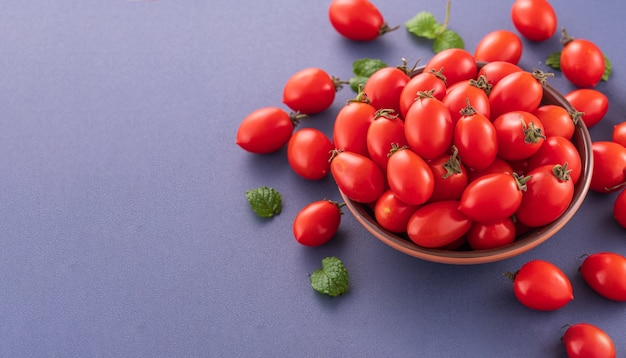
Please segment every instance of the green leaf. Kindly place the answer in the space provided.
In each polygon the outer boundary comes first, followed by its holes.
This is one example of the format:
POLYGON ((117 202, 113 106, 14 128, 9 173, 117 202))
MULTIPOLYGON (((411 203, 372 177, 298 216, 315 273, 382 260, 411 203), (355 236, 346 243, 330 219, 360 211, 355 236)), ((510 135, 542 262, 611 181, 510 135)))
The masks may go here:
POLYGON ((350 86, 353 91, 358 93, 359 92, 359 88, 363 88, 369 77, 360 76, 356 76, 351 78, 350 77, 349 84, 350 86))
POLYGON ((349 83, 352 90, 358 93, 359 85, 364 86, 365 83, 370 76, 377 71, 388 66, 386 63, 378 59, 364 58, 353 61, 353 73, 356 75, 350 79, 349 83))
POLYGON ((256 213, 258 216, 267 218, 280 214, 282 207, 282 197, 280 193, 272 188, 264 186, 246 191, 246 197, 251 207, 256 213))
POLYGON ((546 60, 546 65, 550 67, 555 69, 560 70, 560 59, 561 53, 562 52, 558 51, 549 55, 547 59, 546 60))
POLYGON ((464 43, 461 37, 455 32, 451 30, 447 29, 436 38, 433 43, 433 49, 434 53, 438 53, 442 51, 447 49, 454 48, 464 49, 464 43))
POLYGON ((605 64, 605 70, 601 79, 603 80, 601 81, 608 81, 612 71, 612 67, 611 63, 606 55, 604 56, 605 64))
POLYGON ((312 288, 321 293, 334 297, 346 293, 349 288, 349 279, 347 270, 341 260, 336 257, 333 256, 327 257, 322 260, 322 269, 315 270, 310 276, 310 280, 312 288))
POLYGON ((405 26, 409 32, 419 37, 423 37, 429 39, 434 39, 438 37, 442 30, 442 26, 436 19, 432 13, 424 11, 420 12, 414 17, 406 22, 405 26))

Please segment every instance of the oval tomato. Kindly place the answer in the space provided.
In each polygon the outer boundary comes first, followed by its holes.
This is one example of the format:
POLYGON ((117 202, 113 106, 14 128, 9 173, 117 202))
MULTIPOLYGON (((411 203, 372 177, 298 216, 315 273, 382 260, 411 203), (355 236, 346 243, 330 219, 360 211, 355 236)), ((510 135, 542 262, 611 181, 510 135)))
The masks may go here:
POLYGON ((431 196, 434 189, 434 180, 432 171, 426 162, 417 154, 407 147, 393 148, 389 158, 387 169, 387 182, 390 188, 399 199, 410 205, 419 205, 425 203, 431 196))
POLYGON ((498 142, 496 132, 492 122, 485 116, 475 112, 469 105, 464 114, 455 125, 453 137, 453 144, 458 150, 462 162, 468 167, 475 170, 481 170, 489 166, 495 160, 498 150, 498 142))
POLYGON ((429 201, 455 200, 459 200, 468 183, 468 174, 466 168, 461 162, 458 156, 458 150, 454 146, 452 155, 445 155, 428 162, 428 164, 433 174, 434 182, 434 189, 429 201))
POLYGON ((324 133, 317 129, 311 128, 302 128, 294 133, 289 141, 287 151, 288 162, 290 166, 297 174, 306 179, 313 180, 319 180, 324 178, 330 170, 330 165, 328 161, 330 151, 334 149, 333 143, 328 139, 324 133))
POLYGON ((579 270, 585 282, 597 293, 606 298, 616 301, 626 302, 626 257, 616 253, 610 252, 600 252, 586 256, 579 270))
POLYGON ((468 172, 468 176, 469 182, 475 181, 475 179, 484 175, 496 173, 505 173, 512 174, 515 172, 509 162, 501 158, 496 157, 492 163, 487 167, 483 169, 478 170, 474 169, 470 169, 468 172))
POLYGON ((385 67, 373 73, 368 79, 363 87, 363 91, 369 99, 372 106, 377 109, 392 109, 397 113, 401 113, 400 104, 400 97, 403 90, 410 78, 405 71, 397 67, 385 67))
POLYGON ((339 227, 341 219, 341 215, 340 204, 329 200, 321 200, 310 203, 300 210, 296 216, 293 225, 293 233, 296 241, 301 244, 307 246, 319 246, 325 244, 334 237, 339 227))
POLYGON ((478 72, 477 77, 484 76, 489 84, 494 85, 498 83, 501 79, 510 74, 515 72, 519 72, 524 71, 520 67, 516 65, 509 62, 503 61, 496 61, 490 62, 482 66, 478 72))
POLYGON ((511 18, 515 28, 527 39, 538 42, 546 40, 553 36, 556 30, 557 24, 557 17, 555 11, 548 1, 542 0, 516 0, 513 5, 511 11, 511 18))
POLYGON ((538 107, 541 101, 543 94, 542 81, 546 80, 543 73, 539 71, 532 73, 525 71, 521 72, 515 72, 508 75, 501 79, 497 84, 493 86, 489 96, 490 101, 491 117, 492 119, 511 111, 519 111, 534 112, 538 107))
POLYGON ((383 172, 380 169, 370 158, 356 153, 338 150, 334 150, 332 154, 330 162, 331 173, 338 187, 347 197, 356 202, 363 203, 372 203, 378 199, 385 189, 385 181, 383 172))
POLYGON ((442 101, 449 110, 453 125, 455 125, 458 120, 463 114, 465 108, 470 104, 476 112, 481 114, 490 119, 490 106, 488 94, 490 87, 485 77, 479 77, 479 80, 472 80, 461 81, 450 87, 446 93, 442 101))
POLYGON ((563 271, 553 264, 543 260, 531 260, 522 266, 514 275, 514 294, 521 304, 531 309, 543 311, 553 311, 561 308, 574 299, 572 286, 570 281, 563 271))
POLYGON ((489 33, 482 38, 477 45, 474 54, 474 58, 478 61, 490 62, 497 61, 505 61, 513 64, 517 64, 521 57, 523 48, 521 39, 513 32, 506 30, 497 30, 489 33))
POLYGON ((581 118, 587 127, 589 128, 593 126, 603 119, 608 110, 609 105, 609 101, 606 95, 594 89, 582 88, 584 89, 577 89, 570 92, 564 96, 576 110, 582 112, 581 118))
POLYGON ((389 158, 388 154, 394 145, 401 147, 408 145, 405 135, 404 122, 399 118, 392 114, 385 114, 379 111, 374 121, 369 127, 367 134, 367 150, 371 159, 380 167, 383 172, 386 172, 389 158))
POLYGON ((489 224, 485 224, 474 222, 467 234, 467 241, 471 248, 475 250, 494 249, 515 242, 516 230, 515 224, 511 218, 507 218, 501 221, 489 224))
POLYGON ((563 74, 570 82, 579 87, 594 87, 601 79, 604 73, 605 67, 605 60, 602 52, 597 45, 590 41, 582 39, 573 39, 566 42, 561 52, 560 59, 560 67, 563 74))
POLYGON ((533 113, 540 121, 544 128, 544 134, 546 137, 555 136, 560 136, 570 140, 575 132, 575 123, 579 120, 581 120, 581 113, 575 111, 571 113, 562 106, 549 104, 539 106, 533 113))
POLYGON ((564 345, 569 358, 616 358, 616 349, 613 341, 607 333, 598 327, 594 325, 586 323, 577 323, 568 327, 561 340, 564 345))
POLYGON ((553 164, 562 164, 567 163, 567 167, 570 171, 570 176, 573 184, 577 183, 582 173, 582 163, 578 151, 572 142, 562 137, 557 136, 547 137, 547 138, 537 152, 530 157, 528 161, 527 170, 531 170, 543 165, 553 164))
POLYGON ((289 114, 280 108, 272 107, 265 107, 254 111, 245 117, 239 126, 236 137, 236 144, 246 151, 257 154, 266 154, 278 151, 288 143, 293 133, 294 128, 298 121, 302 116, 294 114, 289 114))
POLYGON ((504 220, 514 214, 521 204, 523 185, 520 180, 513 175, 505 173, 496 173, 482 176, 469 183, 462 195, 459 208, 465 215, 474 220, 481 223, 492 223, 504 220))
POLYGON ((597 141, 592 143, 593 163, 592 176, 590 185, 590 189, 602 193, 607 193, 619 190, 626 181, 626 148, 616 143, 607 141, 597 141))
POLYGON ((436 71, 432 70, 427 72, 422 72, 412 77, 402 90, 400 97, 400 112, 403 118, 405 117, 411 105, 421 96, 419 92, 430 92, 431 96, 440 100, 446 95, 447 85, 445 77, 442 73, 442 70, 436 71))
POLYGON ((383 17, 378 8, 368 0, 333 0, 330 5, 328 13, 331 24, 336 31, 343 36, 349 39, 357 41, 371 41, 377 38, 383 34, 392 30, 385 22, 383 17))
POLYGON ((432 248, 442 248, 461 240, 470 228, 472 224, 471 220, 458 210, 459 202, 454 200, 440 201, 426 204, 418 208, 413 214, 408 222, 407 231, 408 237, 416 244, 423 247, 432 248))
POLYGON ((374 120, 376 113, 376 109, 367 102, 358 100, 349 101, 349 102, 339 110, 335 118, 333 129, 333 142, 336 148, 368 156, 367 139, 367 134, 369 127, 374 120))
POLYGON ((407 204, 399 199, 393 192, 392 190, 386 190, 377 201, 374 208, 374 216, 378 224, 385 229, 394 233, 403 233, 407 231, 408 222, 413 213, 420 206, 407 204))
POLYGON ((613 206, 613 214, 614 218, 618 223, 618 224, 624 228, 626 228, 626 189, 622 189, 615 199, 613 206))
POLYGON ((523 111, 510 111, 499 116, 492 122, 495 129, 498 140, 498 156, 510 161, 516 161, 526 159, 536 153, 543 144, 545 137, 542 124, 537 117, 531 113, 523 111))
POLYGON ((290 77, 285 84, 283 91, 283 103, 293 110, 306 114, 313 114, 321 112, 329 108, 334 101, 337 89, 341 87, 340 82, 336 81, 323 70, 318 68, 307 68, 297 72, 290 77))
POLYGON ((447 85, 450 86, 458 82, 475 78, 478 68, 476 61, 471 53, 463 49, 451 48, 442 51, 434 55, 425 65, 424 72, 427 72, 431 70, 439 71, 441 69, 446 78, 447 85))
POLYGON ((614 125, 612 133, 612 141, 619 144, 623 146, 626 146, 626 121, 614 125))
POLYGON ((451 147, 454 128, 449 110, 442 101, 432 97, 425 97, 417 100, 409 109, 405 118, 405 136, 410 148, 421 157, 427 160, 434 159, 444 154, 451 147))

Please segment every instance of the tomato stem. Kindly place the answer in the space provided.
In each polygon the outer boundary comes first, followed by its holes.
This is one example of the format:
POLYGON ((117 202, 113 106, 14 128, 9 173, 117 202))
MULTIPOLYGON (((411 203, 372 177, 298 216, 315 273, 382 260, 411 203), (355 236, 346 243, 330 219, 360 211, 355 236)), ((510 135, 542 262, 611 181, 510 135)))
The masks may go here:
POLYGON ((408 148, 408 146, 407 145, 401 146, 397 143, 392 143, 391 146, 391 148, 388 154, 387 153, 387 157, 389 157, 398 151, 401 150, 408 148))
POLYGON ((379 36, 381 36, 387 33, 395 30, 399 28, 401 26, 397 25, 393 27, 390 27, 386 21, 381 27, 379 30, 378 35, 379 36))
POLYGON ((477 113, 477 110, 472 106, 471 106, 469 98, 466 98, 466 105, 460 112, 461 116, 465 116, 468 117, 473 115, 477 113))
POLYGON ((534 122, 526 123, 520 116, 520 120, 522 124, 523 133, 524 135, 524 143, 530 144, 534 144, 538 143, 540 139, 546 139, 546 137, 543 133, 541 128, 536 126, 534 122))
POLYGON ((517 274, 517 270, 516 272, 507 272, 503 273, 503 276, 511 280, 511 282, 514 282, 515 278, 517 274))
POLYGON ((575 38, 570 36, 566 30, 565 27, 562 27, 561 32, 562 36, 560 40, 560 41, 563 47, 564 47, 575 39, 575 38))
POLYGON ((518 188, 520 191, 524 192, 528 189, 526 183, 530 180, 532 176, 531 175, 527 176, 524 176, 514 172, 513 175, 514 178, 518 188))
POLYGON ((366 93, 363 90, 363 85, 359 83, 358 88, 358 92, 356 97, 347 101, 347 104, 356 102, 359 103, 364 103, 369 104, 370 100, 366 93))
POLYGON ((564 182, 569 181, 571 178, 570 174, 572 170, 568 168, 568 163, 566 162, 565 161, 564 165, 557 164, 553 167, 552 171, 554 175, 559 181, 564 182))
POLYGON ((417 94, 416 100, 419 99, 430 98, 434 98, 434 94, 435 90, 433 89, 426 91, 418 91, 417 94))
POLYGON ((446 76, 443 74, 444 68, 442 67, 437 71, 434 69, 429 70, 429 73, 442 80, 447 87, 447 81, 446 76))
POLYGON ((328 162, 331 162, 336 156, 344 151, 343 149, 334 149, 330 151, 329 152, 330 156, 328 162))
POLYGON ((310 117, 306 114, 301 113, 298 111, 294 112, 290 112, 289 116, 294 127, 296 127, 302 119, 308 118, 310 117))
POLYGON ((452 153, 448 160, 442 165, 446 169, 446 173, 441 178, 446 179, 452 175, 462 173, 461 164, 457 147, 452 144, 452 153))
POLYGON ((348 84, 351 82, 344 80, 342 80, 337 77, 333 76, 331 76, 332 81, 335 88, 335 91, 337 91, 342 88, 344 84, 348 84))
POLYGON ((480 75, 477 80, 471 79, 470 78, 469 84, 473 86, 480 89, 484 90, 487 95, 489 95, 493 85, 489 83, 485 75, 480 75))
POLYGON ((377 110, 374 115, 374 119, 378 118, 383 117, 387 119, 394 120, 398 118, 396 114, 394 109, 391 109, 383 108, 377 110))
POLYGON ((583 117, 585 113, 577 110, 573 108, 569 110, 568 111, 568 112, 574 124, 575 125, 577 125, 582 119, 582 115, 583 117))
POLYGON ((554 77, 554 73, 547 73, 542 71, 538 69, 533 69, 532 75, 542 86, 546 86, 547 84, 547 78, 550 77, 554 77))

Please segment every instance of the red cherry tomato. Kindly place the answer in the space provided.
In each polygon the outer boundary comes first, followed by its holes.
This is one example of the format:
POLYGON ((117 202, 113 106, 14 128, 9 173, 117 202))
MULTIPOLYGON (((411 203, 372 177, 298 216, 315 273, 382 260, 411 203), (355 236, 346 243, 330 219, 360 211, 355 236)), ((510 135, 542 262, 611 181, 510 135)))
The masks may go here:
POLYGON ((489 85, 485 77, 479 77, 479 80, 468 80, 458 82, 449 88, 442 101, 449 110, 453 125, 456 124, 458 120, 463 114, 464 110, 467 106, 469 102, 474 110, 488 118, 490 118, 490 105, 488 95, 489 85))
POLYGON ((622 189, 615 199, 613 206, 613 214, 614 218, 618 223, 618 224, 624 228, 626 228, 626 189, 622 189))
POLYGON ((305 179, 314 180, 324 179, 330 170, 329 157, 329 152, 333 150, 334 146, 324 133, 317 129, 311 128, 302 128, 294 133, 289 141, 287 151, 287 158, 291 168, 299 175, 305 179))
POLYGON ((616 349, 613 341, 607 333, 598 327, 594 325, 586 323, 578 323, 568 327, 561 340, 564 344, 568 358, 616 358, 616 349))
POLYGON ((390 154, 387 170, 387 180, 389 187, 399 199, 410 205, 419 205, 425 203, 431 196, 434 189, 434 180, 432 171, 426 162, 417 154, 407 147, 394 148, 390 154))
POLYGON ((462 162, 468 167, 475 170, 481 170, 489 166, 495 160, 498 150, 498 142, 495 129, 491 121, 483 115, 474 111, 472 107, 468 107, 466 112, 458 121, 455 126, 453 137, 453 144, 458 150, 462 162))
POLYGON ((543 126, 539 119, 531 113, 523 111, 510 111, 499 116, 493 122, 498 140, 498 156, 510 161, 516 161, 526 159, 536 153, 542 145, 545 139, 543 126))
POLYGON ((602 193, 607 193, 619 190, 626 181, 626 148, 616 143, 607 141, 597 141, 592 143, 592 149, 594 165, 593 164, 592 176, 590 185, 590 189, 602 193))
POLYGON ((495 118, 507 112, 514 111, 519 111, 534 112, 538 107, 541 101, 543 94, 543 88, 540 81, 545 75, 539 72, 533 73, 524 71, 520 72, 515 72, 508 75, 501 79, 497 84, 493 86, 489 96, 491 112, 491 119, 495 118))
POLYGON ((478 67, 476 61, 471 53, 466 50, 453 48, 442 51, 433 56, 425 65, 424 72, 432 70, 438 71, 442 69, 442 73, 446 78, 447 85, 450 86, 458 82, 475 78, 478 70, 478 67))
POLYGON ((516 0, 513 5, 511 11, 511 17, 515 28, 527 39, 538 42, 546 40, 553 36, 556 30, 557 24, 557 17, 555 11, 548 1, 542 0, 516 0))
POLYGON ((369 77, 364 86, 363 91, 369 99, 372 106, 377 109, 392 109, 397 113, 401 113, 400 106, 400 97, 403 90, 410 78, 404 70, 397 67, 386 67, 377 71, 369 77))
POLYGON ((343 36, 349 39, 357 41, 371 41, 377 38, 381 35, 392 30, 385 22, 383 17, 378 8, 373 4, 366 0, 333 0, 330 5, 328 12, 331 24, 336 31, 343 36))
POLYGON ((514 275, 514 294, 521 304, 531 309, 543 311, 553 311, 561 308, 574 299, 572 286, 570 281, 560 268, 549 262, 542 260, 531 260, 522 266, 514 275))
POLYGON ((374 208, 374 215, 377 223, 385 229, 394 233, 403 233, 407 231, 408 221, 418 206, 407 204, 400 200, 391 190, 386 190, 377 201, 374 208))
POLYGON ((413 214, 408 222, 407 233, 409 238, 416 244, 423 247, 432 248, 442 248, 448 245, 455 243, 465 235, 472 225, 472 221, 458 210, 459 202, 454 200, 440 201, 426 204, 418 208, 413 214))
POLYGON ((482 66, 478 72, 477 77, 484 76, 489 84, 494 85, 498 83, 501 79, 510 74, 515 72, 519 72, 524 71, 520 67, 516 65, 509 62, 503 61, 496 61, 490 62, 482 66))
POLYGON ((468 172, 468 176, 469 182, 475 181, 475 179, 484 175, 495 173, 505 173, 512 174, 515 172, 509 162, 501 158, 496 157, 491 164, 487 167, 481 170, 471 169, 468 172))
POLYGON ((575 124, 577 120, 580 120, 580 116, 577 112, 573 113, 568 112, 564 107, 556 105, 549 104, 547 105, 542 105, 532 112, 541 122, 544 128, 544 134, 546 137, 555 136, 560 136, 570 140, 575 132, 575 124))
POLYGON ((419 93, 432 91, 431 96, 440 100, 445 96, 447 88, 447 84, 444 76, 441 71, 436 71, 432 70, 427 72, 422 72, 412 77, 402 90, 400 98, 400 112, 403 118, 405 117, 410 106, 420 97, 419 93))
POLYGON ((369 126, 367 134, 367 150, 371 159, 380 167, 382 171, 386 173, 387 165, 389 159, 388 155, 394 144, 400 147, 408 145, 405 135, 404 122, 393 114, 379 112, 379 114, 369 126))
POLYGON ((617 143, 623 146, 626 146, 626 121, 614 125, 612 135, 612 141, 617 143))
POLYGON ((562 137, 557 136, 547 137, 547 138, 537 152, 530 157, 527 164, 527 170, 531 170, 543 165, 553 164, 560 164, 567 163, 567 167, 570 171, 570 176, 573 184, 577 183, 582 173, 582 162, 579 154, 576 148, 572 142, 562 137))
POLYGON ((405 136, 410 148, 416 153, 424 159, 429 160, 434 159, 444 154, 451 147, 454 128, 449 110, 443 102, 433 97, 425 97, 417 100, 409 109, 405 118, 405 136))
POLYGON ((340 109, 335 118, 333 130, 333 142, 336 148, 357 153, 368 156, 367 139, 367 133, 370 125, 374 120, 376 109, 367 102, 359 100, 350 101, 340 109))
POLYGON ((515 213, 521 204, 522 198, 522 187, 517 178, 510 174, 504 173, 496 173, 482 176, 469 183, 462 195, 460 202, 459 210, 471 219, 481 223, 487 224, 501 221, 509 217, 515 213))
POLYGON ((318 68, 307 68, 297 72, 290 77, 285 84, 283 91, 283 103, 293 110, 306 114, 313 114, 321 112, 329 108, 335 99, 336 91, 340 88, 341 84, 330 76, 323 70, 318 68))
POLYGON ((293 233, 296 241, 301 244, 307 246, 319 246, 324 244, 333 238, 337 231, 341 220, 341 215, 340 204, 329 200, 321 200, 310 203, 300 210, 296 216, 293 225, 293 233))
POLYGON ((626 302, 626 257, 616 253, 610 252, 600 252, 586 256, 579 270, 585 282, 597 293, 606 298, 616 301, 626 302))
POLYGON ((513 64, 517 64, 521 57, 523 48, 521 39, 513 32, 506 30, 497 30, 489 33, 482 38, 477 45, 474 54, 474 58, 478 61, 490 62, 497 61, 505 61, 513 64))
POLYGON ((434 182, 434 189, 429 201, 455 200, 459 200, 468 183, 468 175, 467 170, 458 157, 458 150, 454 146, 452 155, 445 155, 428 162, 428 164, 433 174, 434 182))
POLYGON ((333 152, 330 161, 331 173, 338 187, 347 197, 356 202, 363 203, 372 203, 376 201, 385 190, 385 181, 383 172, 380 169, 370 158, 356 153, 337 150, 333 152))
POLYGON ((471 248, 475 250, 494 249, 514 242, 516 235, 516 228, 512 218, 506 218, 504 220, 490 224, 485 224, 474 222, 467 234, 467 241, 471 248))
POLYGON ((579 87, 594 87, 601 79, 604 73, 605 67, 605 60, 602 52, 597 45, 590 41, 582 39, 574 39, 565 43, 560 56, 560 67, 563 74, 570 82, 579 87))
POLYGON ((564 96, 576 110, 582 112, 581 118, 587 127, 589 128, 595 125, 604 117, 608 110, 609 104, 608 98, 602 93, 593 89, 576 89, 564 96))
POLYGON ((275 152, 279 150, 287 144, 291 137, 295 126, 300 116, 293 114, 289 114, 280 108, 272 107, 266 107, 254 111, 245 117, 239 126, 236 138, 236 143, 243 149, 249 152, 259 154, 265 154, 275 152))

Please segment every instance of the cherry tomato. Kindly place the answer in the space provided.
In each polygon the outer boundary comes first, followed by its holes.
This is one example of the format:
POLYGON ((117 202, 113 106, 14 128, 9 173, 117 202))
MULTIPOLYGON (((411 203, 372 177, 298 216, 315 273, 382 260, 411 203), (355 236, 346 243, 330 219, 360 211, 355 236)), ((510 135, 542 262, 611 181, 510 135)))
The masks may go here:
POLYGON ((616 143, 608 141, 597 141, 592 143, 593 162, 592 179, 591 177, 590 189, 601 193, 607 193, 616 191, 621 188, 626 181, 626 148, 616 143))
POLYGON ((546 40, 553 36, 556 30, 557 24, 557 17, 555 11, 548 1, 542 0, 516 0, 513 5, 511 11, 511 16, 514 26, 521 35, 530 40, 538 42, 546 40))
POLYGON ((366 0, 333 0, 330 5, 328 12, 331 24, 336 31, 343 36, 349 39, 357 41, 371 41, 377 38, 383 34, 392 30, 385 22, 383 17, 378 8, 373 4, 366 0))
POLYGON ((561 308, 574 299, 572 286, 570 281, 560 268, 547 261, 541 260, 531 260, 523 265, 514 275, 513 287, 515 296, 521 304, 531 309, 543 311, 553 311, 561 308))
POLYGON ((424 97, 418 99, 409 109, 405 118, 405 136, 410 148, 420 156, 427 160, 434 159, 444 154, 451 147, 454 128, 449 110, 443 102, 433 97, 424 97))
POLYGON ((489 33, 482 38, 477 45, 474 54, 475 61, 493 62, 494 61, 505 61, 513 64, 517 64, 521 57, 522 53, 522 40, 514 33, 507 30, 497 30, 489 33))
POLYGON ((331 173, 338 187, 347 197, 356 202, 363 203, 372 203, 376 201, 385 190, 385 181, 383 172, 380 169, 370 158, 356 153, 346 151, 336 150, 332 153, 330 161, 331 173))
POLYGON ((429 201, 455 200, 459 200, 468 183, 468 175, 467 170, 458 157, 458 150, 454 146, 452 155, 445 155, 428 162, 428 164, 433 174, 434 182, 434 189, 429 201))
POLYGON ((342 84, 330 76, 324 70, 317 68, 307 68, 297 72, 290 77, 285 84, 283 91, 283 103, 293 110, 306 114, 313 114, 321 112, 330 107, 335 98, 336 92, 342 84))
POLYGON ((538 107, 541 101, 543 94, 543 89, 541 81, 546 75, 540 72, 531 73, 524 71, 520 72, 515 72, 508 75, 501 79, 497 84, 493 86, 489 96, 491 113, 491 118, 495 118, 507 112, 514 111, 519 111, 534 112, 538 107))
POLYGON ((259 154, 265 154, 275 152, 279 150, 287 144, 293 133, 294 128, 301 116, 292 113, 291 115, 279 108, 273 107, 266 107, 254 111, 245 117, 239 126, 236 138, 236 143, 243 149, 249 152, 259 154))
POLYGON ((458 82, 448 89, 442 101, 448 109, 454 126, 462 115, 469 102, 474 110, 490 119, 490 106, 488 94, 490 86, 487 82, 486 77, 479 77, 478 81, 473 79, 458 82))
POLYGON ((528 227, 540 227, 551 223, 563 214, 571 202, 574 194, 574 185, 570 177, 566 166, 558 164, 551 164, 538 167, 532 170, 527 174, 529 178, 526 182, 526 190, 523 195, 521 205, 515 213, 517 220, 528 227))
POLYGON ((477 77, 484 76, 489 84, 494 85, 498 83, 501 79, 510 74, 516 72, 522 72, 523 70, 518 66, 509 62, 503 61, 493 61, 486 64, 482 66, 478 72, 477 77))
POLYGON ((439 71, 441 69, 446 78, 447 85, 450 86, 458 82, 475 78, 478 70, 478 67, 476 61, 471 53, 466 50, 453 48, 442 51, 434 55, 425 65, 424 72, 427 72, 431 70, 439 71))
POLYGON ((374 215, 377 223, 385 229, 394 233, 402 233, 406 232, 409 219, 419 206, 406 204, 395 195, 392 190, 386 190, 377 201, 374 208, 374 215))
POLYGON ((330 170, 330 165, 328 161, 330 151, 334 150, 334 146, 324 133, 317 129, 311 128, 302 128, 294 133, 289 141, 287 151, 288 162, 293 170, 303 178, 311 180, 319 180, 324 178, 330 170))
POLYGON ((417 154, 407 147, 395 147, 390 153, 387 170, 387 180, 389 187, 399 199, 410 205, 419 205, 425 203, 432 195, 434 188, 434 180, 432 171, 426 162, 417 154))
POLYGON ((613 206, 613 214, 614 218, 618 223, 618 224, 624 228, 626 228, 626 189, 622 189, 615 199, 613 206))
POLYGON ((549 104, 539 106, 533 113, 541 122, 544 128, 544 134, 546 137, 555 136, 560 136, 570 140, 575 132, 575 123, 579 120, 581 115, 577 112, 570 113, 564 107, 556 105, 549 104))
POLYGON ((321 200, 310 203, 300 210, 296 216, 293 225, 293 233, 296 241, 301 244, 307 246, 319 246, 325 244, 334 237, 339 227, 341 219, 341 215, 340 204, 329 200, 321 200))
POLYGON ((547 137, 547 138, 537 152, 530 157, 527 164, 527 170, 531 170, 543 165, 552 164, 560 164, 567 163, 567 167, 570 171, 570 176, 573 184, 577 183, 582 173, 582 164, 579 153, 572 142, 560 136, 547 137))
POLYGON ((498 142, 498 155, 506 160, 513 161, 520 160, 528 158, 537 152, 544 142, 545 138, 542 124, 537 117, 531 113, 523 111, 510 111, 499 116, 493 121, 493 125, 496 131, 498 142))
POLYGON ((608 110, 609 104, 608 98, 602 93, 596 90, 587 88, 581 89, 574 90, 564 96, 576 110, 582 112, 581 118, 587 127, 589 128, 595 125, 604 117, 608 110))
POLYGON ((448 245, 455 243, 465 235, 472 225, 472 221, 458 210, 459 202, 453 200, 428 203, 418 208, 413 214, 408 222, 407 231, 408 237, 416 244, 423 247, 432 248, 442 248, 448 245))
POLYGON ((612 141, 619 144, 623 146, 626 146, 626 121, 614 125, 612 135, 612 141))
POLYGON ((376 109, 364 100, 350 101, 339 110, 335 118, 333 130, 333 142, 336 148, 357 153, 368 156, 367 139, 367 133, 370 125, 374 120, 376 113, 376 109))
POLYGON ((392 109, 397 113, 401 113, 400 106, 400 96, 406 84, 411 80, 403 66, 397 67, 386 67, 379 70, 370 76, 363 87, 363 91, 370 100, 370 104, 377 109, 392 109))
POLYGON ((485 224, 474 222, 467 234, 467 241, 471 248, 475 250, 495 249, 514 242, 516 235, 516 228, 512 218, 506 218, 504 220, 490 224, 485 224))
POLYGON ((606 298, 616 301, 626 302, 626 257, 616 253, 610 252, 600 252, 586 256, 579 270, 585 282, 597 293, 606 298))
POLYGON ((431 91, 432 96, 440 100, 445 96, 447 88, 446 80, 441 70, 437 71, 432 70, 427 72, 422 72, 412 77, 402 90, 400 98, 400 113, 404 119, 409 108, 420 96, 419 92, 427 92, 431 91))
POLYGON ((478 170, 474 169, 470 169, 468 172, 468 176, 469 182, 475 181, 475 179, 484 175, 495 173, 505 173, 512 174, 515 172, 509 162, 501 158, 496 157, 491 164, 487 167, 483 169, 478 170))
POLYGON ((561 52, 560 59, 560 67, 563 74, 570 82, 579 87, 594 87, 601 79, 604 73, 605 67, 605 60, 602 52, 599 47, 589 40, 579 39, 567 40, 561 52))
POLYGON ((468 167, 475 170, 481 170, 489 166, 495 160, 498 150, 498 143, 496 131, 491 121, 482 114, 475 112, 471 106, 468 106, 467 110, 463 116, 459 119, 455 126, 453 137, 453 144, 458 149, 461 161, 468 167))
POLYGON ((388 155, 392 147, 392 143, 400 147, 408 145, 405 135, 404 122, 399 118, 393 114, 379 111, 374 121, 369 126, 366 139, 367 143, 367 150, 371 159, 380 167, 382 171, 386 173, 387 165, 389 159, 388 155))
POLYGON ((523 185, 514 175, 506 173, 496 173, 482 176, 469 183, 464 191, 460 200, 459 210, 471 219, 481 223, 487 224, 501 221, 509 217, 515 213, 521 204, 522 200, 522 193, 523 185))
POLYGON ((561 340, 564 344, 568 358, 616 358, 616 349, 613 341, 608 334, 597 326, 587 323, 577 323, 568 327, 561 340))

